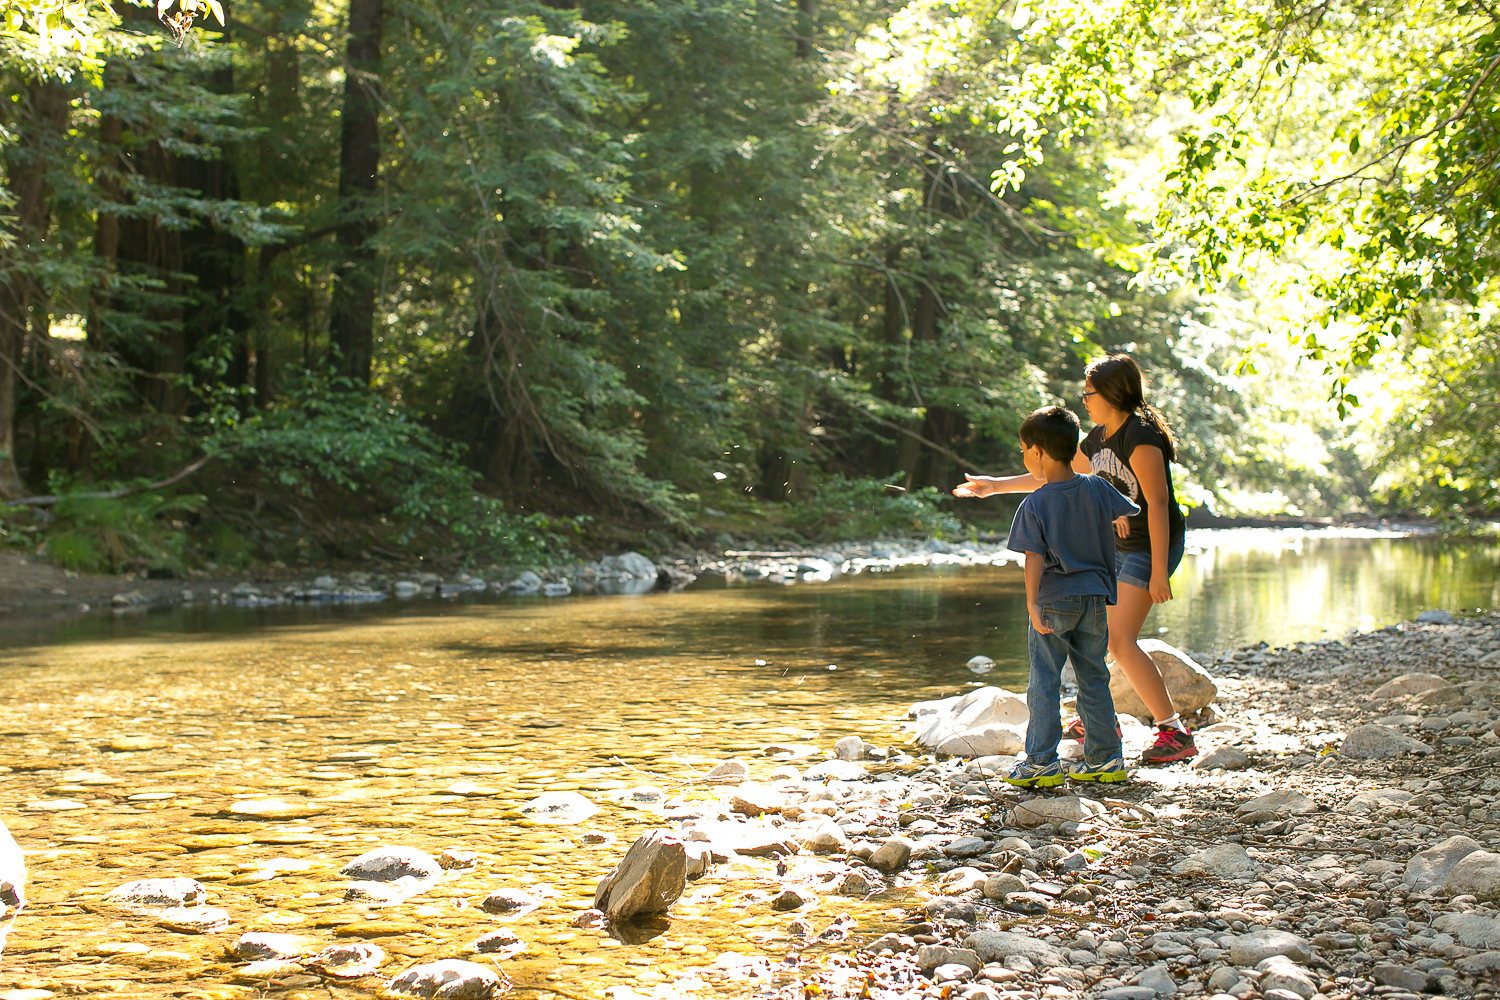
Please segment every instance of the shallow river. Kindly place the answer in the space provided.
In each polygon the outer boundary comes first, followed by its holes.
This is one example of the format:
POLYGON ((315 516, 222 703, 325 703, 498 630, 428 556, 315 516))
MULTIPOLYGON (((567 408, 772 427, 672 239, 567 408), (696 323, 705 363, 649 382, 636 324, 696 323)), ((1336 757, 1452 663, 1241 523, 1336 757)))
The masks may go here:
MULTIPOLYGON (((578 997, 648 995, 726 952, 785 954, 791 917, 765 905, 774 864, 746 858, 733 881, 690 887, 664 934, 630 945, 568 925, 633 836, 662 823, 661 816, 613 802, 614 793, 649 782, 688 799, 706 794, 692 779, 718 760, 739 755, 762 777, 775 766, 759 753, 770 742, 826 746, 852 732, 878 743, 900 740, 897 719, 912 700, 950 694, 978 681, 963 664, 980 652, 998 663, 985 682, 1023 686, 1024 626, 1021 572, 1013 566, 903 570, 786 587, 701 581, 686 592, 629 597, 416 602, 365 609, 245 610, 219 607, 79 622, 28 636, 12 632, 1 655, 0 812, 29 856, 34 905, 22 915, 0 970, 0 987, 143 995, 258 995, 257 988, 232 986, 222 947, 247 929, 376 940, 394 957, 387 974, 423 958, 465 954, 463 945, 503 922, 475 907, 494 888, 527 887, 548 904, 511 924, 531 948, 506 966, 525 997, 552 990, 578 997), (480 851, 480 866, 400 906, 372 912, 344 899, 338 867, 377 842, 480 851), (235 922, 219 936, 180 935, 99 908, 101 894, 128 879, 171 874, 198 877, 235 922), (602 807, 582 826, 524 826, 515 810, 538 793, 578 790, 602 807), (231 819, 234 802, 266 793, 291 803, 302 816, 272 820, 231 819), (583 843, 585 829, 617 837, 601 847, 583 843)), ((1179 599, 1157 611, 1147 627, 1187 650, 1217 650, 1264 639, 1274 644, 1330 638, 1409 617, 1428 607, 1489 608, 1498 602, 1500 546, 1427 540, 1325 538, 1278 532, 1198 533, 1174 584, 1179 599)), ((831 897, 809 919, 819 928, 847 909, 875 928, 883 911, 831 897)), ((330 996, 329 987, 292 981, 278 995, 330 996)), ((373 980, 330 989, 333 994, 364 995, 373 980)))

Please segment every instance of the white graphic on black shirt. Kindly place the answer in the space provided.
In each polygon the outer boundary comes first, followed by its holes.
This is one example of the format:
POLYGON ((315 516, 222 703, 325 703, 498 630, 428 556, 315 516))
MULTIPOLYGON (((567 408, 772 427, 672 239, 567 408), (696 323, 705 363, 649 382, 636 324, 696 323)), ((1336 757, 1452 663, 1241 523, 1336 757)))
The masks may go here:
POLYGON ((1091 472, 1103 478, 1133 502, 1139 503, 1140 495, 1137 479, 1126 463, 1110 448, 1104 447, 1090 457, 1091 472))

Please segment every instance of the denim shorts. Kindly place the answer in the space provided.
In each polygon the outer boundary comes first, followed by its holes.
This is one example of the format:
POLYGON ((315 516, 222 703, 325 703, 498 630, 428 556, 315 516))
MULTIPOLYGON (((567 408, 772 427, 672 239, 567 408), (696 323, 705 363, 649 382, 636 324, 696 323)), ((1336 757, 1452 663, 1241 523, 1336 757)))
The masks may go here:
MULTIPOLYGON (((1152 567, 1152 556, 1149 551, 1139 552, 1122 552, 1117 549, 1115 562, 1118 582, 1132 585, 1144 590, 1149 590, 1152 567)), ((1184 555, 1185 539, 1179 538, 1172 541, 1169 547, 1167 572, 1169 577, 1176 571, 1184 555)))

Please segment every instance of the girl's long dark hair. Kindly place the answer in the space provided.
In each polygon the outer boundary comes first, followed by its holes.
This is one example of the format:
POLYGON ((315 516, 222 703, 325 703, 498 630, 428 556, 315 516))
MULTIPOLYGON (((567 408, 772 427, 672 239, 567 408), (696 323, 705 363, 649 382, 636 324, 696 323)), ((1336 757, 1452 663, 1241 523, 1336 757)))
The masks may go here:
POLYGON ((1176 439, 1161 411, 1145 401, 1141 370, 1133 358, 1126 354, 1114 354, 1093 361, 1085 368, 1085 378, 1107 403, 1116 409, 1129 413, 1139 413, 1143 422, 1157 432, 1164 441, 1164 458, 1168 463, 1176 459, 1176 439))

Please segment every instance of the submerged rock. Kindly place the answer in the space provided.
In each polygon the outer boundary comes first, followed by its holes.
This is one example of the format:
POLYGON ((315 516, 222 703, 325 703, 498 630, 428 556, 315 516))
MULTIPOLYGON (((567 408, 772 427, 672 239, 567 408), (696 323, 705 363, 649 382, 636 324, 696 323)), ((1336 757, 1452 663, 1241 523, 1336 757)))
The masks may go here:
POLYGON ((424 881, 441 879, 444 870, 439 861, 423 851, 403 846, 381 846, 373 849, 348 862, 340 872, 343 877, 365 881, 392 882, 404 877, 410 877, 424 881))
POLYGON ((542 904, 540 899, 520 889, 507 888, 497 890, 489 894, 480 905, 481 909, 489 913, 508 915, 520 915, 535 909, 542 904))
POLYGON ((190 878, 179 876, 170 876, 137 880, 125 883, 105 894, 103 900, 106 904, 129 909, 156 911, 200 906, 207 901, 207 890, 203 885, 190 878))
POLYGON ((502 959, 512 957, 525 949, 525 942, 513 931, 507 928, 500 928, 482 935, 470 947, 477 953, 501 955, 502 959))
POLYGON ((567 791, 542 794, 522 806, 520 810, 523 816, 535 822, 560 825, 570 825, 583 822, 599 812, 598 806, 578 792, 567 791))
POLYGON ((332 977, 349 979, 362 977, 374 974, 386 958, 385 951, 378 946, 366 943, 345 943, 328 946, 303 963, 332 977))
POLYGON ((503 981, 492 970, 476 963, 452 959, 446 959, 417 966, 391 980, 385 989, 393 995, 446 1000, 488 1000, 503 991, 503 981))
POLYGON ((665 912, 681 895, 685 887, 687 861, 684 843, 678 838, 662 831, 653 831, 636 839, 620 862, 597 886, 593 905, 612 921, 621 921, 636 915, 665 912))

